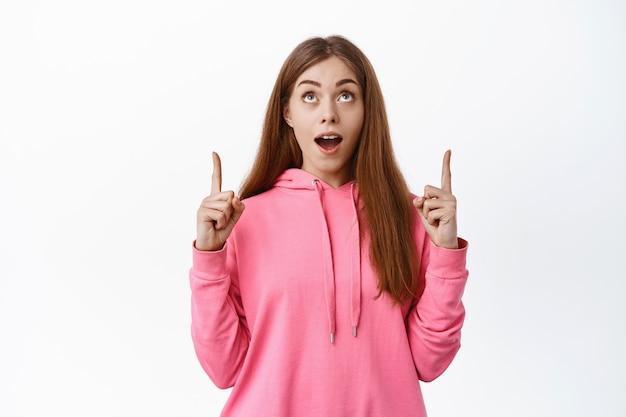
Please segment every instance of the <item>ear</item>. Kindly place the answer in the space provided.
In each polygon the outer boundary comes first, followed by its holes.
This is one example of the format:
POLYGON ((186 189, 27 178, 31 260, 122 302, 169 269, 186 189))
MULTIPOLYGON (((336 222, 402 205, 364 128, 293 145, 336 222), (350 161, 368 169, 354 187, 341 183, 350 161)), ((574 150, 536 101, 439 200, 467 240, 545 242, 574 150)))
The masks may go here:
POLYGON ((286 122, 289 126, 293 128, 293 123, 290 117, 289 107, 285 107, 283 110, 283 117, 286 122))

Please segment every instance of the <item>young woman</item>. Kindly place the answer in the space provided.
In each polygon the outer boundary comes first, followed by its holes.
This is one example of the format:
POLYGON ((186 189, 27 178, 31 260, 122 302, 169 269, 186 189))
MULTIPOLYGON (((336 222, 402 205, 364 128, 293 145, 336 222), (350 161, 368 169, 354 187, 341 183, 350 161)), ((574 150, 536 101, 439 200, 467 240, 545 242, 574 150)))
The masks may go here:
POLYGON ((465 266, 467 242, 457 237, 455 197, 451 194, 450 151, 445 152, 441 187, 426 186, 422 198, 411 195, 394 159, 383 98, 373 67, 363 53, 344 37, 307 39, 295 48, 283 65, 270 98, 257 157, 238 198, 233 191, 221 191, 221 161, 215 153, 211 193, 203 201, 197 213, 197 232, 190 275, 192 294, 192 338, 201 365, 218 388, 233 387, 222 416, 407 416, 426 416, 419 380, 432 381, 448 367, 460 347, 460 334, 465 312, 461 299, 468 273, 465 266))

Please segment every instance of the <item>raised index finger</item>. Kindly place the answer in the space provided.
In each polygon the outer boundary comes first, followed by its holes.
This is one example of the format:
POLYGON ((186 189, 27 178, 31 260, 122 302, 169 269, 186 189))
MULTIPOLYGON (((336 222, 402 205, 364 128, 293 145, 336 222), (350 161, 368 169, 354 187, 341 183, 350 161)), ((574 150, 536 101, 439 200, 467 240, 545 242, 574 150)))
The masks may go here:
POLYGON ((212 181, 211 190, 211 195, 221 192, 222 180, 222 176, 221 161, 219 155, 215 152, 212 153, 213 167, 212 181))
POLYGON ((451 154, 451 150, 447 150, 444 154, 443 161, 442 172, 441 185, 441 189, 448 192, 452 193, 451 186, 451 173, 450 164, 451 154))

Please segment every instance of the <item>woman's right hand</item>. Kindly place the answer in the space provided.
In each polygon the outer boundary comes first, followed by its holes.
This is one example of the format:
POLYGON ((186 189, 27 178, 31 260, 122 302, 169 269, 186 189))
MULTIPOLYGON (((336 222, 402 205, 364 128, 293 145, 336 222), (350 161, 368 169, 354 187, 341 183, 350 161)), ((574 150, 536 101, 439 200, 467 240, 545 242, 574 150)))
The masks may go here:
POLYGON ((221 191, 222 178, 221 165, 221 161, 218 154, 213 152, 212 156, 213 160, 213 168, 211 192, 209 196, 204 198, 197 212, 197 235, 195 245, 196 249, 203 251, 214 251, 222 249, 228 237, 241 216, 245 206, 235 195, 233 191, 221 191))

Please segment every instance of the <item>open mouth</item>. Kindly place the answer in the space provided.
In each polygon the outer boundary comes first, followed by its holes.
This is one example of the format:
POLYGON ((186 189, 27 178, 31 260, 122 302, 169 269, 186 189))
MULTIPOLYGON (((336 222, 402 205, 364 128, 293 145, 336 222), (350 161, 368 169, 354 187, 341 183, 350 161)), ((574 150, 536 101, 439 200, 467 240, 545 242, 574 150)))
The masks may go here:
POLYGON ((325 150, 331 150, 335 148, 342 142, 343 138, 338 135, 323 135, 316 138, 315 141, 319 146, 325 150))

